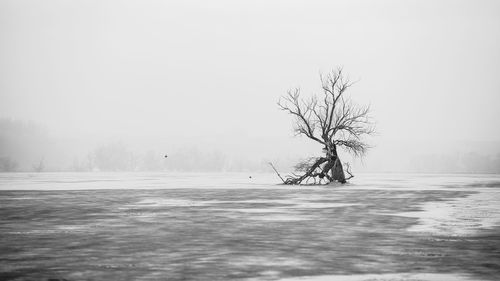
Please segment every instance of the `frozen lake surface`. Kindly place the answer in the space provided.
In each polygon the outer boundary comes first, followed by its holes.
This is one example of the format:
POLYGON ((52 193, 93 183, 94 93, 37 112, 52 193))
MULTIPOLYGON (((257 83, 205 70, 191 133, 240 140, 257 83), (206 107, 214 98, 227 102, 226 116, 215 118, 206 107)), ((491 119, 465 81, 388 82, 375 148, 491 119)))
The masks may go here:
POLYGON ((358 175, 351 184, 320 187, 306 186, 296 187, 277 185, 280 180, 271 174, 235 174, 113 173, 13 173, 0 175, 0 280, 294 280, 497 280, 500 275, 500 177, 491 175, 358 175))

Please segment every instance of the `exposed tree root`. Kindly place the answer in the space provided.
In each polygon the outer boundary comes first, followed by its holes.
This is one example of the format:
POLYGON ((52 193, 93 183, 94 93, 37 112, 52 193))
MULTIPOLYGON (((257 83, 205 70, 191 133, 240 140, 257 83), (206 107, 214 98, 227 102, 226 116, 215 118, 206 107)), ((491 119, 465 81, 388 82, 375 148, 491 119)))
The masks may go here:
POLYGON ((305 184, 309 185, 328 184, 337 181, 343 184, 347 182, 347 180, 353 177, 353 175, 349 170, 350 166, 346 163, 347 170, 345 171, 350 175, 346 179, 340 160, 336 157, 326 158, 328 157, 317 157, 319 158, 311 158, 296 165, 296 170, 303 171, 302 175, 293 174, 283 179, 272 163, 269 163, 273 169, 280 178, 284 184, 291 185, 296 185, 305 184), (315 161, 310 162, 313 159, 315 161))

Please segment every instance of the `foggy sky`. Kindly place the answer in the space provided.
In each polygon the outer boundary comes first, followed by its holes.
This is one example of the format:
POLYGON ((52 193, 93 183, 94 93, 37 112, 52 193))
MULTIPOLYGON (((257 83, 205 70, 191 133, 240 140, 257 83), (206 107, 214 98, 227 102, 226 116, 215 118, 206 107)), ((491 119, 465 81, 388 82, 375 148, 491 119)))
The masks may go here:
MULTIPOLYGON (((391 150, 391 143, 418 143, 418 151, 450 151, 449 142, 467 144, 454 150, 471 149, 468 144, 500 141, 500 1, 177 1, 39 1, 1 0, 0 7, 0 117, 35 121, 45 127, 53 138, 81 144, 82 150, 110 141, 123 141, 135 149, 172 151, 187 144, 209 149, 227 150, 230 154, 287 156, 311 153, 317 148, 305 140, 293 138, 291 118, 277 109, 276 102, 290 88, 300 86, 304 94, 319 93, 319 74, 342 65, 352 80, 359 80, 350 91, 352 98, 360 104, 371 104, 372 115, 377 122, 377 136, 370 141, 375 147, 372 151, 379 161, 390 161, 409 152, 404 149, 391 150)), ((492 155, 500 149, 492 144, 492 155)))

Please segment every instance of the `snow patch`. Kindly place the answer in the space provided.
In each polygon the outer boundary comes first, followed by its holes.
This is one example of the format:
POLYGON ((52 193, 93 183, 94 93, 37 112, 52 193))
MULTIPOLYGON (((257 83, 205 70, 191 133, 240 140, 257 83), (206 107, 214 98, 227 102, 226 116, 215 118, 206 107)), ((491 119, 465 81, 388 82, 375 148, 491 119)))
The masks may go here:
POLYGON ((478 192, 463 198, 458 198, 450 201, 434 202, 427 202, 421 205, 422 211, 400 213, 396 215, 401 216, 419 218, 419 224, 410 227, 407 231, 421 232, 425 232, 437 235, 460 236, 467 236, 476 234, 482 229, 500 226, 500 190, 492 189, 473 189, 478 192))
POLYGON ((330 281, 334 280, 351 281, 479 281, 476 277, 472 277, 468 275, 452 274, 443 274, 421 273, 417 274, 409 273, 395 273, 391 274, 367 274, 345 275, 328 275, 316 276, 296 277, 279 279, 279 281, 330 281))

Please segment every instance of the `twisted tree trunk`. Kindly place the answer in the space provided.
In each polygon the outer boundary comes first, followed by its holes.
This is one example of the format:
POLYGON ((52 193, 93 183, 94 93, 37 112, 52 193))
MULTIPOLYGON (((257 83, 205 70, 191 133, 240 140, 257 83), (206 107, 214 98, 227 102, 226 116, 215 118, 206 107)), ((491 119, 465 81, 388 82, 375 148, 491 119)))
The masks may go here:
POLYGON ((338 157, 337 159, 336 157, 335 163, 332 169, 331 170, 333 180, 335 180, 343 184, 346 183, 346 179, 342 164, 338 157))
POLYGON ((346 183, 346 179, 342 164, 338 155, 337 150, 335 145, 334 145, 332 150, 335 157, 333 166, 331 170, 333 180, 335 180, 343 184, 346 183))

